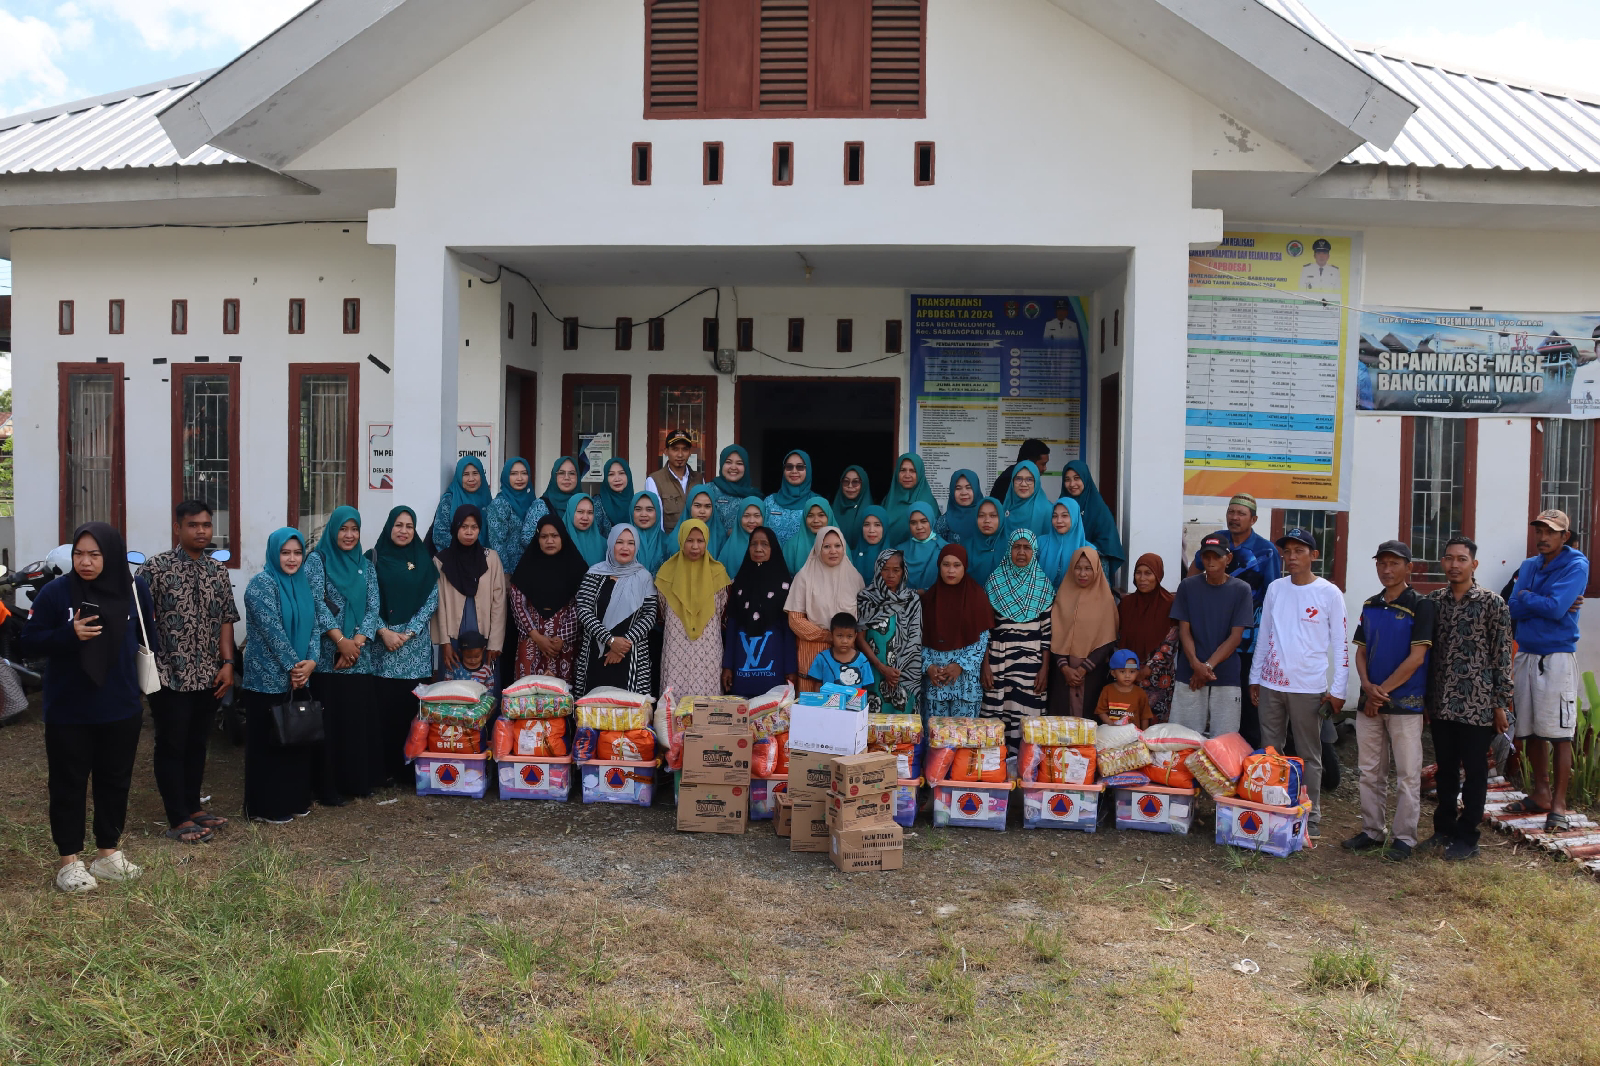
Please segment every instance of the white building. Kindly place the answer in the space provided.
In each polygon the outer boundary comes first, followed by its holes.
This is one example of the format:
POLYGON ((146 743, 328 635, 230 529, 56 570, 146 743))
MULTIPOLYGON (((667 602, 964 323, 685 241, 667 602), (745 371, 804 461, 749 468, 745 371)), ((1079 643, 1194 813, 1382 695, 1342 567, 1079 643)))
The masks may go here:
MULTIPOLYGON (((673 422, 701 430, 708 453, 736 440, 751 447, 763 480, 774 485, 783 448, 810 445, 827 496, 843 463, 865 459, 881 494, 895 453, 937 435, 915 421, 912 294, 1079 297, 1086 352, 1080 428, 1084 455, 1113 500, 1129 554, 1162 553, 1173 581, 1186 526, 1211 528, 1226 500, 1184 500, 1190 254, 1238 233, 1283 230, 1297 271, 1315 235, 1349 238, 1345 301, 1354 306, 1577 313, 1600 310, 1600 273, 1581 235, 1600 227, 1600 106, 1567 94, 1349 48, 1294 0, 386 0, 321 0, 222 70, 0 121, 0 254, 13 259, 18 552, 35 558, 88 516, 124 522, 134 548, 165 547, 173 501, 200 491, 226 508, 228 544, 252 573, 272 528, 316 525, 336 503, 358 503, 371 537, 394 502, 430 515, 446 473, 464 447, 531 458, 541 488, 552 461, 606 432, 642 480, 673 422), (715 348, 736 350, 734 372, 718 369, 715 348)), ((1401 535, 1426 556, 1457 530, 1479 540, 1483 582, 1497 588, 1527 551, 1527 516, 1549 498, 1575 513, 1587 547, 1594 523, 1595 422, 1519 415, 1454 419, 1346 409, 1347 511, 1264 515, 1261 522, 1316 521, 1338 539, 1329 573, 1348 580, 1352 607, 1376 586, 1365 561, 1379 541, 1401 535)), ((1351 313, 1349 353, 1370 323, 1351 313)))

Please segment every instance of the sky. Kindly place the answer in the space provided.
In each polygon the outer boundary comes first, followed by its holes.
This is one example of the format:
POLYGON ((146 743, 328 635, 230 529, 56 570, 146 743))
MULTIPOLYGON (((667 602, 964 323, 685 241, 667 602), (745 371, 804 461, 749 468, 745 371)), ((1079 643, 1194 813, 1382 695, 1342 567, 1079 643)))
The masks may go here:
MULTIPOLYGON (((0 117, 221 66, 305 6, 301 0, 0 0, 0 117)), ((1347 40, 1377 45, 1548 85, 1563 86, 1600 95, 1600 0, 1323 0, 1303 0, 1318 17, 1347 40)), ((10 292, 10 265, 0 259, 0 293, 10 292)))

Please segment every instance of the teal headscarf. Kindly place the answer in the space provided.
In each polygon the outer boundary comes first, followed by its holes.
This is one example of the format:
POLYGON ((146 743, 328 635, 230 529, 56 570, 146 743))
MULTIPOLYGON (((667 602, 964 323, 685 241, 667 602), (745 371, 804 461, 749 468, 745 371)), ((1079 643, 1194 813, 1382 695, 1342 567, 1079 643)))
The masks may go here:
POLYGON ((630 517, 627 524, 635 530, 638 542, 636 561, 653 575, 667 558, 666 538, 662 530, 662 503, 653 492, 642 491, 635 494, 629 508, 630 517), (632 516, 634 507, 640 499, 648 499, 655 511, 655 518, 649 527, 642 526, 632 516))
POLYGON ((292 575, 284 573, 280 566, 279 555, 284 545, 291 539, 299 541, 303 548, 306 540, 297 529, 283 526, 269 535, 264 571, 277 587, 283 627, 292 651, 298 656, 313 658, 312 644, 315 628, 315 616, 313 599, 303 566, 292 575))
POLYGON ((802 510, 800 529, 783 546, 784 559, 792 575, 797 575, 809 557, 817 535, 813 533, 806 522, 806 517, 813 507, 820 507, 827 517, 824 528, 837 525, 831 504, 821 496, 812 496, 806 500, 802 510))
POLYGON ((339 619, 339 630, 347 637, 353 637, 351 622, 365 616, 367 596, 367 561, 362 552, 359 535, 355 546, 348 550, 340 549, 337 542, 339 529, 348 521, 355 520, 359 534, 361 520, 359 511, 352 506, 342 505, 333 511, 323 530, 315 551, 322 558, 327 582, 339 591, 346 605, 339 619))
POLYGON ((777 506, 787 510, 794 510, 808 505, 807 501, 812 495, 813 466, 809 454, 798 449, 787 452, 784 457, 784 463, 792 456, 797 456, 804 461, 806 468, 805 478, 800 485, 791 484, 786 477, 781 478, 777 491, 771 495, 777 506))
POLYGON ((1080 508, 1076 500, 1064 495, 1052 505, 1052 515, 1055 507, 1066 508, 1071 521, 1071 527, 1067 533, 1056 533, 1052 524, 1050 530, 1038 538, 1037 561, 1049 580, 1053 588, 1058 588, 1065 577, 1072 558, 1079 548, 1093 546, 1086 537, 1080 508))
POLYGON ((716 477, 710 482, 722 496, 734 499, 740 499, 753 496, 760 497, 759 490, 754 483, 747 450, 741 445, 733 444, 722 449, 719 458, 716 477), (731 481, 724 477, 721 472, 726 459, 732 454, 738 454, 743 460, 745 467, 745 475, 740 481, 731 481))
POLYGON ((848 545, 852 547, 859 543, 860 529, 864 510, 873 504, 869 477, 864 468, 858 465, 851 465, 841 474, 840 483, 832 502, 832 508, 848 545), (856 472, 861 482, 861 488, 856 498, 850 499, 844 495, 843 484, 844 476, 852 471, 856 472))
POLYGON ((1031 622, 1050 610, 1055 598, 1056 585, 1051 583, 1039 564, 1036 535, 1029 529, 1020 528, 1010 533, 1004 557, 986 582, 986 592, 997 617, 1020 623, 1031 622), (1018 567, 1011 560, 1011 550, 1018 541, 1026 541, 1035 552, 1027 567, 1018 567))
POLYGON ((570 537, 587 564, 592 566, 606 558, 606 537, 600 534, 599 527, 598 505, 587 492, 574 493, 568 504, 567 511, 562 517, 570 537), (594 505, 597 512, 588 530, 578 530, 575 525, 575 517, 579 504, 586 500, 594 505))
POLYGON ((761 497, 750 495, 739 500, 735 513, 733 532, 727 534, 721 548, 715 553, 717 560, 721 562, 731 577, 737 576, 738 571, 747 553, 750 535, 743 527, 743 518, 750 507, 755 507, 761 515, 761 522, 765 521, 765 509, 761 497))
POLYGON ((531 464, 525 459, 519 456, 511 456, 503 464, 499 483, 500 487, 498 496, 506 499, 516 515, 518 527, 525 518, 532 504, 537 498, 531 464), (511 487, 509 481, 513 466, 520 462, 528 473, 528 484, 521 490, 516 490, 511 487))
POLYGON ((965 544, 971 543, 978 535, 976 522, 977 512, 983 498, 978 495, 982 490, 978 475, 970 469, 959 469, 951 477, 947 506, 943 517, 944 527, 952 535, 951 542, 965 544), (973 502, 964 507, 957 503, 955 493, 957 482, 962 479, 966 480, 973 493, 973 502))
POLYGON ((940 513, 936 500, 926 478, 922 459, 914 453, 903 453, 896 461, 889 488, 882 504, 888 516, 887 535, 891 544, 898 544, 910 539, 909 524, 909 513, 912 506, 919 503, 925 504, 930 523, 938 521, 940 513), (908 490, 899 483, 899 472, 901 467, 907 459, 913 463, 916 473, 916 483, 908 490))
POLYGON ((907 509, 907 523, 912 512, 920 513, 929 519, 930 530, 928 539, 920 541, 908 538, 894 545, 905 557, 908 586, 919 591, 926 590, 938 580, 938 556, 946 542, 930 529, 937 517, 937 510, 932 504, 912 503, 907 509))
POLYGON ((631 470, 627 462, 620 458, 613 458, 605 464, 602 481, 594 497, 598 506, 601 507, 612 525, 632 523, 632 502, 635 496, 631 470), (627 483, 621 492, 610 489, 608 476, 612 468, 619 465, 627 475, 627 483))
POLYGON ((470 504, 479 508, 480 512, 486 512, 492 498, 487 475, 482 463, 477 457, 468 455, 458 459, 453 479, 447 491, 450 497, 446 510, 447 517, 452 515, 463 505, 470 504), (480 488, 473 492, 467 492, 461 485, 462 474, 469 465, 477 468, 480 476, 480 488))
POLYGON ((874 504, 863 508, 860 517, 860 524, 863 528, 867 517, 876 518, 885 527, 876 543, 867 543, 864 538, 864 527, 850 553, 850 560, 863 578, 864 583, 869 587, 876 578, 876 571, 879 555, 892 547, 887 540, 887 525, 886 514, 882 506, 874 504))
POLYGON ((987 503, 994 509, 998 523, 994 534, 985 534, 975 527, 975 533, 970 541, 965 540, 961 543, 968 553, 968 574, 980 585, 985 584, 1000 562, 1002 557, 1009 547, 1009 532, 1006 528, 1003 510, 999 501, 991 497, 985 497, 976 505, 975 512, 987 503))
POLYGON ((1054 505, 1046 498, 1042 477, 1036 465, 1031 461, 1021 461, 1014 466, 1011 480, 1002 509, 1003 527, 1007 532, 1025 527, 1039 536, 1051 530, 1050 519, 1054 505), (1034 490, 1032 495, 1024 499, 1016 494, 1016 476, 1024 471, 1031 472, 1034 480, 1034 490))
POLYGON ((581 480, 581 466, 573 456, 560 456, 552 466, 546 489, 542 497, 545 501, 550 514, 557 516, 565 516, 570 499, 581 490, 581 483, 576 485, 572 492, 563 491, 557 485, 556 474, 564 463, 572 463, 575 472, 581 480))
POLYGON ((438 572, 434 566, 419 529, 406 546, 400 547, 393 542, 392 533, 397 519, 401 514, 409 515, 415 527, 418 518, 412 508, 402 505, 392 509, 377 541, 367 555, 368 560, 375 566, 380 599, 380 617, 385 627, 393 628, 407 624, 424 605, 438 582, 438 572))
POLYGON ((703 520, 707 525, 709 540, 707 549, 711 556, 716 559, 728 535, 718 519, 716 509, 716 495, 709 485, 700 485, 690 492, 685 502, 685 506, 680 518, 680 523, 693 517, 691 512, 693 503, 697 496, 705 496, 713 509, 711 515, 703 520))
POLYGON ((1066 463, 1066 469, 1076 472, 1084 484, 1083 492, 1076 499, 1083 514, 1085 538, 1097 548, 1108 575, 1113 574, 1126 563, 1126 551, 1121 540, 1114 516, 1098 490, 1087 463, 1079 458, 1066 463))

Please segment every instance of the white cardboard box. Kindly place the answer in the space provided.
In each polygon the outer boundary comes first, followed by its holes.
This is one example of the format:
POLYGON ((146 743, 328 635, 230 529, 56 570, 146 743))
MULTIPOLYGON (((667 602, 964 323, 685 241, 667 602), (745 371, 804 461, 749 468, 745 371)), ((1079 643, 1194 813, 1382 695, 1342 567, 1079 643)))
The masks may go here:
POLYGON ((790 749, 838 755, 854 755, 866 751, 868 735, 868 714, 864 711, 802 706, 797 704, 790 709, 791 721, 789 739, 790 749))

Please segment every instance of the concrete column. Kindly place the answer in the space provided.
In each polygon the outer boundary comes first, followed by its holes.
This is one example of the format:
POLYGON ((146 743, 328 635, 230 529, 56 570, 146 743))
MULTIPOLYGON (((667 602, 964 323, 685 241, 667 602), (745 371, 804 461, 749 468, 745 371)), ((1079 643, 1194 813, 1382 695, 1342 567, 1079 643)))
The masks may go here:
POLYGON ((429 523, 446 477, 453 471, 457 450, 458 392, 458 343, 460 318, 459 271, 454 255, 442 246, 402 240, 396 243, 393 390, 395 501, 416 508, 420 526, 429 523))
POLYGON ((1122 444, 1120 524, 1129 563, 1121 576, 1124 587, 1131 587, 1132 564, 1142 553, 1156 552, 1167 562, 1169 583, 1176 580, 1183 570, 1173 571, 1182 547, 1187 333, 1187 244, 1177 242, 1136 246, 1130 261, 1124 315, 1124 344, 1121 437, 1122 444))

